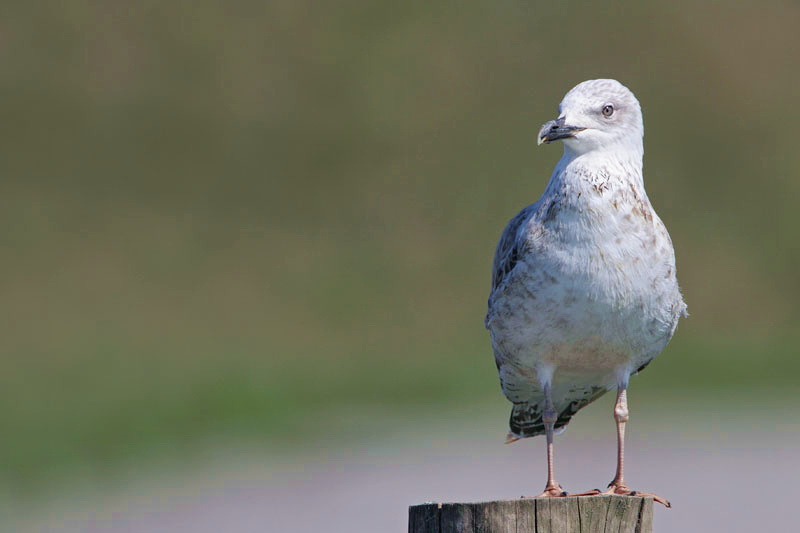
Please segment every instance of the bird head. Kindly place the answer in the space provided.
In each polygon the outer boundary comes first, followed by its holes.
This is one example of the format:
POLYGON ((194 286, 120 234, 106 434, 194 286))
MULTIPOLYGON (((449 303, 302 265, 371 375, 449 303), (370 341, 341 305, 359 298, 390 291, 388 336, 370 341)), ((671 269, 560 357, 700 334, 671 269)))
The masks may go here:
POLYGON ((579 154, 598 149, 618 148, 642 150, 643 128, 642 114, 639 102, 630 90, 616 80, 609 79, 585 80, 567 93, 559 106, 559 117, 542 125, 538 135, 538 144, 562 140, 566 150, 579 154))

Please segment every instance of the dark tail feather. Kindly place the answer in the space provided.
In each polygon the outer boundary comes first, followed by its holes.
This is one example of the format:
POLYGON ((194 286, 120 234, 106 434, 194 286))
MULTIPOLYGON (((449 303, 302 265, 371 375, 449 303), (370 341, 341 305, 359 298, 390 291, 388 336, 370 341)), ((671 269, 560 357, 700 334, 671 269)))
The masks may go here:
MULTIPOLYGON (((512 408, 509 424, 511 432, 509 437, 523 438, 532 437, 545 434, 545 428, 542 420, 543 402, 534 404, 528 403, 515 403, 512 408)), ((578 411, 599 397, 607 391, 604 387, 593 387, 586 390, 586 395, 570 402, 565 408, 561 410, 554 425, 556 431, 563 430, 578 411)))
MULTIPOLYGON (((545 434, 545 428, 542 419, 542 414, 543 404, 538 404, 519 403, 513 405, 509 423, 511 433, 514 437, 521 438, 532 437, 545 434)), ((559 415, 558 419, 555 425, 556 430, 560 429, 566 426, 572 415, 565 416, 559 415)))

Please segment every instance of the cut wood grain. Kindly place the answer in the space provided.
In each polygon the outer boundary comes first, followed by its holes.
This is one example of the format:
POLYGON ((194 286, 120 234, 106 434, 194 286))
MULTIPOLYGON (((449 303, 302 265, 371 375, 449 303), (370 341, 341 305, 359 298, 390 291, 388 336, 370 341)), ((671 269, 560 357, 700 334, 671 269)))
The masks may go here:
POLYGON ((652 533, 653 513, 653 498, 607 495, 599 496, 525 499, 472 503, 428 503, 409 507, 408 533, 652 533))

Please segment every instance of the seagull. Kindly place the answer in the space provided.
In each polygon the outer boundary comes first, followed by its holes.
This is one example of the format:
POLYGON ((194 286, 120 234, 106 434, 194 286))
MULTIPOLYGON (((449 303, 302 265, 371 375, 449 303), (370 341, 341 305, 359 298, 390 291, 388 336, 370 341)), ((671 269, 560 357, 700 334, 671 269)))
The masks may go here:
POLYGON ((642 171, 643 149, 643 122, 640 104, 632 92, 617 80, 601 79, 582 82, 568 92, 559 106, 559 117, 544 124, 538 134, 538 144, 562 141, 564 150, 540 199, 511 218, 499 240, 494 257, 491 288, 485 324, 489 331, 503 393, 512 404, 508 442, 546 434, 548 478, 544 491, 537 497, 560 497, 568 495, 554 478, 553 441, 579 410, 615 387, 617 394, 613 412, 617 430, 617 471, 606 491, 593 490, 579 495, 611 494, 649 496, 668 507, 670 502, 654 494, 634 491, 626 484, 623 476, 625 427, 629 417, 626 395, 630 377, 645 368, 665 347, 674 334, 680 316, 688 316, 677 280, 673 245, 665 226, 656 214, 645 192, 642 171))

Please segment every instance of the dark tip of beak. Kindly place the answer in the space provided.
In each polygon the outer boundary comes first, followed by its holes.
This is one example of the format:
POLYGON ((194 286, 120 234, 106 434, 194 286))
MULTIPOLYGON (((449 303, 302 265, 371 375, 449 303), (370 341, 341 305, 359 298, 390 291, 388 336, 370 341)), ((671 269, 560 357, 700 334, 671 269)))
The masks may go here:
POLYGON ((559 119, 546 122, 539 131, 538 138, 538 144, 549 143, 558 140, 575 137, 577 133, 584 130, 585 128, 575 126, 567 125, 564 117, 560 117, 559 119))

